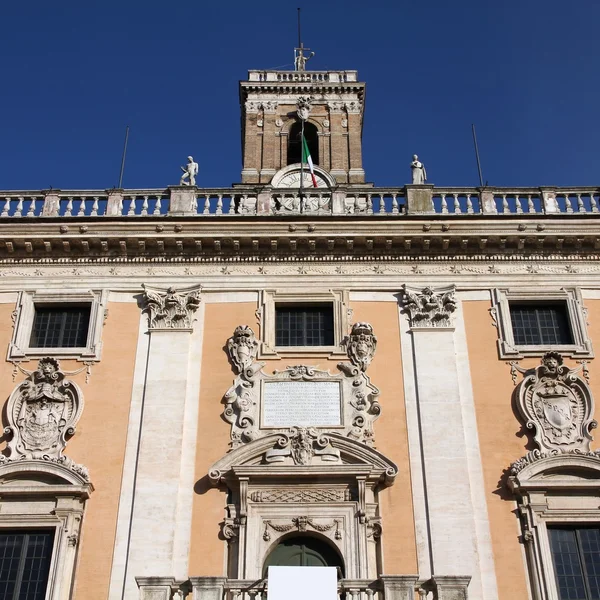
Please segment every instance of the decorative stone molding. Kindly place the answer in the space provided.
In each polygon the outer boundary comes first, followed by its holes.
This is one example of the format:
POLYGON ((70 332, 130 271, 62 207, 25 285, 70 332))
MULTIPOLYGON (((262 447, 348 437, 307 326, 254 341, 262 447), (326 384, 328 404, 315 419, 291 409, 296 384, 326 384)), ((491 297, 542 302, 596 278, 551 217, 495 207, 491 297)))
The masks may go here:
POLYGON ((563 358, 557 352, 548 352, 542 357, 540 365, 532 369, 523 369, 515 365, 516 369, 525 376, 517 388, 517 409, 527 428, 533 430, 534 441, 540 452, 553 454, 566 452, 589 453, 591 437, 590 431, 598 425, 593 418, 594 410, 594 400, 587 382, 576 374, 583 368, 571 369, 563 364, 563 358))
POLYGON ((259 304, 256 314, 260 327, 260 342, 258 359, 284 357, 300 354, 306 354, 327 353, 333 356, 345 356, 347 352, 344 344, 344 340, 350 328, 351 309, 349 303, 349 295, 346 290, 334 289, 323 291, 309 290, 305 292, 291 291, 280 291, 271 289, 261 290, 259 297, 259 304), (307 304, 331 304, 333 309, 334 341, 333 346, 319 347, 310 346, 306 347, 276 347, 276 341, 275 320, 276 306, 284 306, 288 304, 294 305, 307 304))
POLYGON ((457 306, 455 295, 455 286, 434 289, 427 287, 421 289, 403 285, 403 297, 404 307, 409 316, 412 328, 420 328, 424 327, 429 328, 437 327, 442 328, 448 328, 453 326, 453 315, 456 310, 457 306))
POLYGON ((468 600, 468 592, 467 590, 472 576, 445 576, 435 575, 431 580, 434 590, 434 595, 437 600, 468 600))
MULTIPOLYGON (((339 374, 335 374, 304 365, 291 366, 267 376, 262 370, 264 363, 255 361, 257 353, 257 343, 252 328, 240 325, 226 344, 227 352, 238 375, 224 397, 225 402, 224 419, 231 424, 231 449, 277 431, 281 434, 275 446, 265 456, 265 461, 272 463, 310 464, 313 459, 328 462, 339 460, 339 456, 329 448, 327 438, 323 434, 324 430, 338 430, 368 445, 374 445, 373 424, 381 412, 381 407, 377 399, 379 391, 371 382, 365 372, 374 355, 376 340, 371 326, 367 323, 358 323, 353 327, 346 346, 351 363, 344 362, 338 363, 339 374), (329 390, 339 394, 339 414, 337 422, 312 427, 308 424, 291 422, 284 427, 267 422, 265 418, 265 386, 275 383, 285 384, 290 382, 304 382, 329 385, 329 390)), ((331 411, 338 412, 336 408, 331 404, 331 411)))
POLYGON ((75 383, 65 378, 65 373, 60 370, 59 362, 53 358, 47 357, 39 360, 38 369, 34 371, 21 370, 28 375, 27 379, 16 387, 9 398, 6 409, 7 426, 3 432, 10 437, 7 446, 9 456, 0 455, 0 465, 15 461, 41 460, 55 463, 75 472, 85 481, 89 481, 89 474, 84 466, 75 464, 71 459, 62 455, 67 443, 67 438, 75 434, 75 428, 83 410, 83 394, 75 383))
POLYGON ((144 293, 144 304, 143 311, 149 313, 149 331, 172 330, 192 330, 193 316, 199 305, 201 300, 200 296, 201 286, 195 286, 187 288, 183 288, 178 291, 171 287, 166 290, 149 286, 143 283, 144 293))
POLYGON ((342 539, 342 532, 340 529, 340 520, 336 519, 324 524, 315 522, 314 520, 306 516, 299 516, 291 519, 291 524, 286 522, 282 523, 275 523, 270 520, 264 520, 264 525, 263 540, 267 542, 271 540, 271 536, 269 529, 282 533, 286 533, 294 529, 300 532, 305 532, 311 529, 321 533, 329 531, 335 528, 334 537, 337 541, 342 539))
POLYGON ((253 330, 248 326, 244 325, 236 328, 232 337, 228 339, 227 344, 228 353, 231 361, 239 373, 246 371, 252 364, 255 361, 259 345, 253 330))
POLYGON ((383 598, 386 600, 414 600, 415 596, 415 590, 418 579, 418 575, 381 575, 380 579, 381 579, 383 586, 383 598))
POLYGON ((352 327, 351 334, 343 339, 350 359, 353 365, 359 368, 362 372, 366 371, 374 356, 377 343, 377 339, 373 333, 373 327, 368 323, 355 323, 352 327))
POLYGON ((31 348, 30 343, 36 306, 61 306, 86 305, 90 307, 90 316, 86 343, 84 348, 59 347, 50 349, 53 354, 61 358, 72 358, 82 362, 100 361, 102 346, 102 331, 107 315, 108 290, 62 290, 40 289, 40 290, 20 292, 15 309, 11 316, 15 325, 12 339, 9 346, 7 360, 12 361, 25 361, 36 358, 40 358, 49 352, 49 348, 31 348))
POLYGON ((294 487, 288 488, 261 490, 253 492, 249 495, 249 500, 258 503, 288 503, 292 504, 342 502, 351 500, 350 490, 346 489, 310 488, 299 488, 294 487))
POLYGON ((538 287, 534 289, 516 289, 498 288, 492 290, 492 305, 490 312, 493 324, 498 330, 498 352, 501 359, 517 359, 529 356, 541 356, 549 350, 558 351, 564 356, 581 357, 593 357, 592 344, 587 332, 587 315, 580 289, 575 287, 554 290, 538 287), (510 312, 510 303, 535 303, 539 304, 561 302, 565 305, 571 333, 573 340, 572 344, 556 346, 542 345, 516 345, 513 333, 510 312))

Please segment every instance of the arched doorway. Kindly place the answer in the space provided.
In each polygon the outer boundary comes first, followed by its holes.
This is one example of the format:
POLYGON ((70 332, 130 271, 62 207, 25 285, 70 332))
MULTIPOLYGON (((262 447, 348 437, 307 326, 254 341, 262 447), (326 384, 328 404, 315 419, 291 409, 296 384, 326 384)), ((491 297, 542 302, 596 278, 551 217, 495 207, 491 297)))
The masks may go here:
POLYGON ((275 547, 267 557, 264 564, 263 576, 267 575, 268 566, 315 566, 319 567, 323 566, 338 567, 338 577, 345 576, 343 559, 335 548, 327 542, 318 538, 307 536, 294 536, 283 540, 275 547))
MULTIPOLYGON (((301 134, 302 125, 300 121, 296 121, 291 127, 289 131, 287 161, 287 165, 300 163, 302 159, 301 134)), ((314 165, 319 165, 319 154, 318 131, 316 126, 309 122, 305 122, 304 127, 304 136, 306 140, 310 155, 314 165)))

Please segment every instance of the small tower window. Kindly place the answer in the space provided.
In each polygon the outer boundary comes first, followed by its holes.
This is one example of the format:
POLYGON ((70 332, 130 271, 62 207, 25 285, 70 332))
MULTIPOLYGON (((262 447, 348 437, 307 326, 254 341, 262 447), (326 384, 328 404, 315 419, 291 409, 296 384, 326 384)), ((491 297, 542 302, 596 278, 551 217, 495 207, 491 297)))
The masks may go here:
MULTIPOLYGON (((301 134, 302 125, 299 120, 292 125, 289 132, 288 144, 287 165, 300 163, 302 157, 301 134)), ((318 132, 316 126, 309 122, 305 122, 304 127, 304 134, 312 160, 315 165, 319 164, 318 132)))

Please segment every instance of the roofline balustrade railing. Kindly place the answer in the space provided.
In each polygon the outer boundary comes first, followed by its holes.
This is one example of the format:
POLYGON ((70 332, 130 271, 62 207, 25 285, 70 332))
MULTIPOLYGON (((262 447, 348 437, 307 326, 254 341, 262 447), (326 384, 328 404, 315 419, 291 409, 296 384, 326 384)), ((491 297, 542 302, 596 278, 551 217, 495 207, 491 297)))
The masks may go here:
POLYGON ((435 215, 446 217, 494 216, 499 215, 525 216, 530 215, 592 216, 600 214, 600 187, 483 188, 435 187, 431 185, 407 185, 403 187, 372 187, 342 186, 332 189, 327 188, 305 189, 301 198, 299 189, 275 189, 263 186, 238 186, 231 188, 203 188, 174 186, 163 189, 0 191, 0 219, 30 218, 133 217, 162 218, 172 216, 200 217, 229 216, 243 217, 260 216, 353 216, 393 217, 435 215))

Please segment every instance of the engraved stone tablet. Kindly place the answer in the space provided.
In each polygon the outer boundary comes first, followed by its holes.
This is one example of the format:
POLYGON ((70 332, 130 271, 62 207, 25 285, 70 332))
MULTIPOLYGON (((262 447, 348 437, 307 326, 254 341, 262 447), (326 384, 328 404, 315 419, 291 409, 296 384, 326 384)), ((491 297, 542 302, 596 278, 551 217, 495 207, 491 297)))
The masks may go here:
POLYGON ((286 427, 299 426, 307 427, 341 426, 341 401, 340 384, 334 381, 329 382, 283 381, 281 382, 265 382, 263 392, 263 419, 262 426, 267 427, 286 427))

